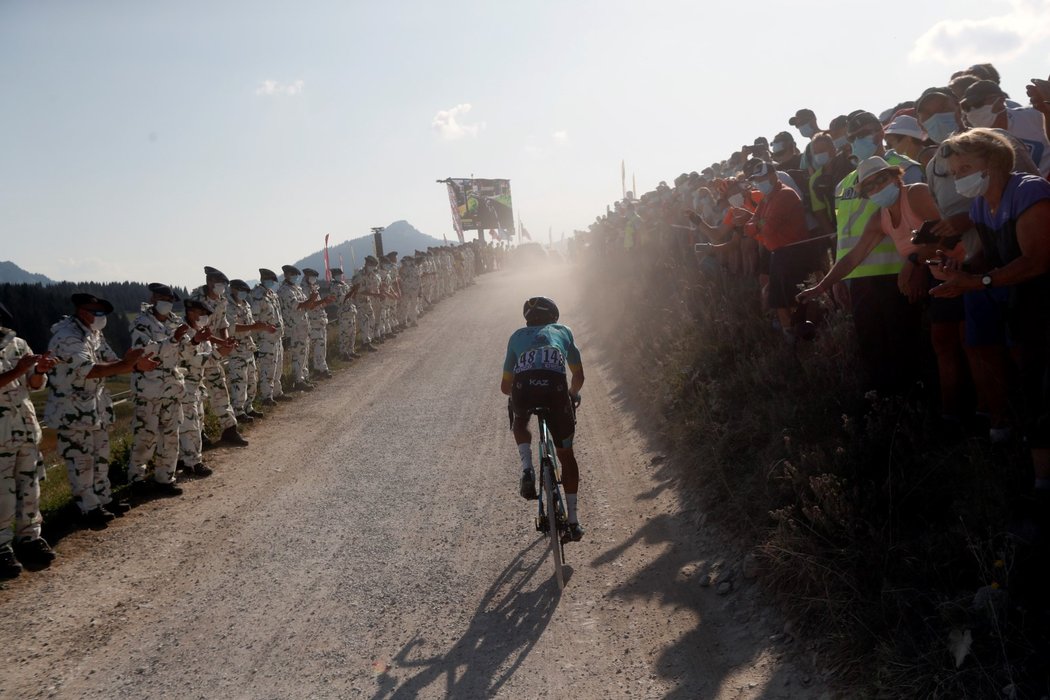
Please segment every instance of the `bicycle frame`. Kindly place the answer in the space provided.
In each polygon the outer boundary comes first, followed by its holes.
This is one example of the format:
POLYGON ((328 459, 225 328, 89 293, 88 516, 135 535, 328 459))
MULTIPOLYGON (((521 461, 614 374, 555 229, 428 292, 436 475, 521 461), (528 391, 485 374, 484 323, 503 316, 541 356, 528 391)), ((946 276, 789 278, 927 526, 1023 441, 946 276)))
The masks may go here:
POLYGON ((554 561, 556 579, 560 589, 564 587, 564 568, 565 561, 563 544, 569 541, 567 515, 560 487, 560 470, 556 456, 554 441, 546 423, 545 410, 536 410, 538 424, 540 465, 540 496, 538 500, 537 530, 545 533, 550 539, 552 557, 554 561))

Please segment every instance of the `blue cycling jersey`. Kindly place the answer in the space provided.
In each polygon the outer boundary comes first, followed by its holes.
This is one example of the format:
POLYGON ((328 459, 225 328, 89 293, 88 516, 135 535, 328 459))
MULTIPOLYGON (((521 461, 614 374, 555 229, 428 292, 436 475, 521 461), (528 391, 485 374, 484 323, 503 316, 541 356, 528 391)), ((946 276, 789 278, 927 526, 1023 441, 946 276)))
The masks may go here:
POLYGON ((522 372, 536 370, 545 370, 565 373, 567 364, 571 370, 578 370, 582 365, 581 353, 575 343, 571 329, 561 324, 548 324, 540 326, 528 326, 519 329, 510 337, 503 369, 504 378, 509 379, 522 372))

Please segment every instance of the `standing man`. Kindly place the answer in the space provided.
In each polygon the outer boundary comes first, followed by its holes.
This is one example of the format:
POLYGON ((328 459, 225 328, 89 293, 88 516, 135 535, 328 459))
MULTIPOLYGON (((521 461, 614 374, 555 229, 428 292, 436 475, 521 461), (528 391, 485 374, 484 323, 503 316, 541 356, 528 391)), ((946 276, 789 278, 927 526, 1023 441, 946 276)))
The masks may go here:
POLYGON ((330 272, 332 280, 330 289, 336 301, 338 312, 338 350, 341 358, 348 361, 361 357, 355 350, 357 327, 357 310, 353 300, 353 296, 356 289, 343 280, 344 274, 342 268, 331 268, 330 272))
POLYGON ((302 274, 294 265, 283 265, 284 280, 277 291, 281 302, 281 312, 286 325, 288 341, 287 349, 291 360, 292 391, 313 391, 314 385, 307 379, 309 355, 309 322, 307 316, 311 301, 297 284, 302 274))
POLYGON ((92 528, 104 528, 109 520, 128 511, 127 503, 113 501, 108 473, 110 450, 108 430, 115 420, 111 396, 104 383, 105 378, 137 370, 150 371, 159 365, 142 348, 130 348, 122 359, 116 356, 101 333, 113 308, 110 302, 87 293, 75 293, 71 298, 75 311, 52 326, 48 351, 57 363, 49 375, 50 391, 44 413, 44 422, 56 430, 57 450, 66 463, 72 493, 84 522, 92 528))
POLYGON ((304 268, 303 274, 302 290, 308 299, 312 299, 308 308, 307 316, 312 364, 312 376, 319 378, 331 378, 332 374, 327 364, 327 334, 328 318, 325 306, 336 300, 332 295, 321 297, 321 291, 318 282, 319 273, 311 268, 304 268))
POLYGON ((179 429, 179 453, 178 468, 191 475, 206 477, 213 473, 212 469, 203 464, 202 443, 204 408, 204 377, 206 365, 216 346, 211 341, 210 317, 215 311, 206 301, 191 298, 185 301, 185 320, 193 334, 189 343, 181 344, 180 367, 184 375, 185 387, 182 400, 183 419, 179 429))
POLYGON ((263 418, 264 414, 255 410, 253 404, 257 393, 258 377, 256 358, 257 345, 252 333, 277 330, 274 326, 255 320, 248 300, 251 292, 250 286, 240 278, 231 281, 227 308, 228 320, 233 327, 236 345, 228 360, 231 402, 237 421, 249 423, 256 418, 263 418))
POLYGON ((205 303, 214 310, 209 319, 210 341, 216 349, 208 357, 204 367, 203 386, 207 396, 207 402, 218 419, 221 431, 220 441, 229 445, 241 447, 248 445, 248 441, 239 433, 237 420, 231 403, 225 373, 220 359, 231 355, 237 342, 229 335, 229 322, 227 316, 227 302, 226 291, 230 282, 225 273, 207 265, 204 269, 206 276, 206 284, 193 292, 191 299, 205 303))
POLYGON ((22 572, 22 562, 34 567, 47 567, 55 557, 55 553, 41 536, 42 518, 39 511, 39 484, 42 462, 39 446, 41 431, 28 391, 41 389, 46 384, 46 375, 54 366, 54 359, 47 355, 35 355, 27 343, 12 330, 14 319, 6 307, 0 303, 0 579, 14 578, 22 572))
POLYGON ((257 367, 259 378, 259 393, 263 406, 275 406, 278 401, 291 399, 284 394, 281 380, 284 364, 284 349, 282 340, 285 333, 285 327, 281 311, 281 301, 277 294, 278 280, 276 273, 266 268, 259 268, 260 282, 252 291, 251 310, 254 318, 268 326, 258 334, 257 367))
POLYGON ((401 323, 406 326, 417 326, 421 289, 420 269, 416 259, 411 256, 405 256, 402 261, 401 272, 401 281, 402 297, 401 301, 402 311, 401 323))
POLYGON ((175 470, 178 459, 179 431, 183 419, 182 401, 185 384, 178 368, 182 342, 189 342, 189 326, 171 311, 179 296, 167 285, 152 282, 148 287, 151 293, 150 299, 134 322, 131 331, 131 345, 154 354, 158 366, 148 371, 135 371, 132 376, 133 414, 132 430, 133 434, 128 476, 133 494, 144 491, 147 466, 153 460, 155 489, 160 495, 179 496, 183 491, 175 483, 175 470))
POLYGON ((365 258, 364 265, 353 278, 353 287, 356 291, 353 298, 358 309, 361 334, 365 349, 374 352, 378 350, 374 343, 377 332, 377 315, 376 311, 380 300, 380 280, 376 270, 378 263, 376 258, 370 255, 365 258))

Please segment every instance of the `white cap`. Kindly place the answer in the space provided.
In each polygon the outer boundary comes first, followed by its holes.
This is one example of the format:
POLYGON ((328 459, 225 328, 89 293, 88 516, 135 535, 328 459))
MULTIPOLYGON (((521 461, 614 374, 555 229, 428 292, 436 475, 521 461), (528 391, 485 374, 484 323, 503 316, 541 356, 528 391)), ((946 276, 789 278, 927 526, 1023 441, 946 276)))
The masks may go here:
POLYGON ((927 135, 915 117, 907 115, 898 115, 885 129, 885 135, 896 135, 909 136, 922 141, 927 140, 927 135))

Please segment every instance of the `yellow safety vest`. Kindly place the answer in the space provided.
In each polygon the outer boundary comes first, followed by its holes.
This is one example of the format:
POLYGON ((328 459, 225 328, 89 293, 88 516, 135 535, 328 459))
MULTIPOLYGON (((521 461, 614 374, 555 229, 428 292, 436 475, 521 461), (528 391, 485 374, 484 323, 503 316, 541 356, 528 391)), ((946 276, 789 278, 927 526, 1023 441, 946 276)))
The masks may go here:
MULTIPOLYGON (((845 256, 860 240, 867 224, 874 215, 878 214, 880 208, 869 200, 861 197, 857 189, 858 174, 855 169, 836 186, 835 200, 837 225, 837 240, 836 261, 845 256)), ((883 275, 898 275, 903 265, 903 260, 891 238, 887 235, 845 279, 850 279, 883 275)), ((915 162, 894 153, 887 153, 885 158, 888 164, 906 168, 915 162)))

